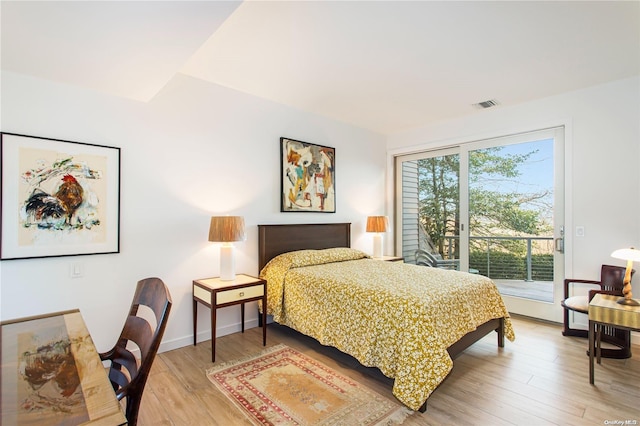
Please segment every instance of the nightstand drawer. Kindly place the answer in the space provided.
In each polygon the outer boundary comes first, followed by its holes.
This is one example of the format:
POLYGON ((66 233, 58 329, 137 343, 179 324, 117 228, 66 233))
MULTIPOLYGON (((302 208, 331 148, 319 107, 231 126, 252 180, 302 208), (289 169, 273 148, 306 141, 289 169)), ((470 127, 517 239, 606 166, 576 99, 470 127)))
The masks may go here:
POLYGON ((200 287, 195 285, 193 287, 193 295, 196 299, 197 298, 208 305, 210 303, 211 297, 211 291, 200 287))
POLYGON ((264 285, 260 284, 260 285, 225 291, 221 291, 217 293, 217 305, 258 297, 262 297, 264 294, 264 285))

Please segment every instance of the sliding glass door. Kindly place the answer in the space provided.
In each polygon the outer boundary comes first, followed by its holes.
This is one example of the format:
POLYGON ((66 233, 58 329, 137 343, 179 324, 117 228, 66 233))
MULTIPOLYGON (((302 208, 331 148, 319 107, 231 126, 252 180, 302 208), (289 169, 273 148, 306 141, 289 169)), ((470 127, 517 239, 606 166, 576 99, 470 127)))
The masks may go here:
POLYGON ((460 216, 459 175, 460 156, 457 148, 447 150, 435 151, 403 157, 400 167, 402 183, 402 248, 401 252, 404 258, 413 261, 417 249, 426 250, 440 258, 450 260, 459 260, 460 251, 459 226, 458 220, 460 216))
POLYGON ((398 198, 398 249, 408 263, 415 259, 415 249, 425 250, 440 259, 449 260, 442 265, 487 276, 496 283, 511 312, 552 320, 559 320, 561 312, 558 304, 563 276, 563 151, 563 129, 559 128, 505 137, 472 142, 447 149, 403 156, 396 158, 396 174, 398 198))

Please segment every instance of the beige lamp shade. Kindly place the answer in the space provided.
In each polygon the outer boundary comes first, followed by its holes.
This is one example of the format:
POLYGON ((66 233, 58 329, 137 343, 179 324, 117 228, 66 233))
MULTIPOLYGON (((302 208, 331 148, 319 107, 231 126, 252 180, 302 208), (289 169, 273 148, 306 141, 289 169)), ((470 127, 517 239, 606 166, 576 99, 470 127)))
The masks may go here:
POLYGON ((243 217, 239 216, 211 216, 209 235, 209 241, 214 242, 227 242, 242 241, 246 240, 246 237, 243 217))
POLYGON ((368 216, 367 221, 366 232, 375 232, 379 233, 382 232, 386 232, 388 225, 388 220, 387 216, 368 216))

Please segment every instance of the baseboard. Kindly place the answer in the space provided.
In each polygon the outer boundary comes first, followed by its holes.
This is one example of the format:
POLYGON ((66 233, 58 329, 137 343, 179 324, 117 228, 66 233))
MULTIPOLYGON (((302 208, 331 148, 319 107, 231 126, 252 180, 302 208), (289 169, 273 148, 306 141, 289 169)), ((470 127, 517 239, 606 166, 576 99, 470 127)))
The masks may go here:
MULTIPOLYGON (((159 353, 181 348, 186 346, 193 345, 193 336, 191 335, 186 336, 162 342, 158 351, 159 353)), ((242 328, 240 322, 218 328, 217 327, 217 338, 230 334, 241 332, 242 328)), ((197 333, 197 343, 211 339, 211 330, 206 330, 197 333)), ((246 320, 245 325, 245 330, 258 327, 258 318, 251 320, 246 320)))

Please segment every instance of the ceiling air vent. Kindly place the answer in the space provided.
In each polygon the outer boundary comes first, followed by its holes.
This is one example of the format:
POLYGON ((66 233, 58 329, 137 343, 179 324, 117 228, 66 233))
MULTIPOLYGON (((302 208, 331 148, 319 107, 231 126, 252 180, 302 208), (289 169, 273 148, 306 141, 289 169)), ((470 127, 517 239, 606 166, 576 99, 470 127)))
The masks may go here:
POLYGON ((474 104, 472 105, 475 107, 479 109, 485 109, 493 107, 499 105, 498 101, 494 99, 490 99, 492 100, 488 100, 474 104))

